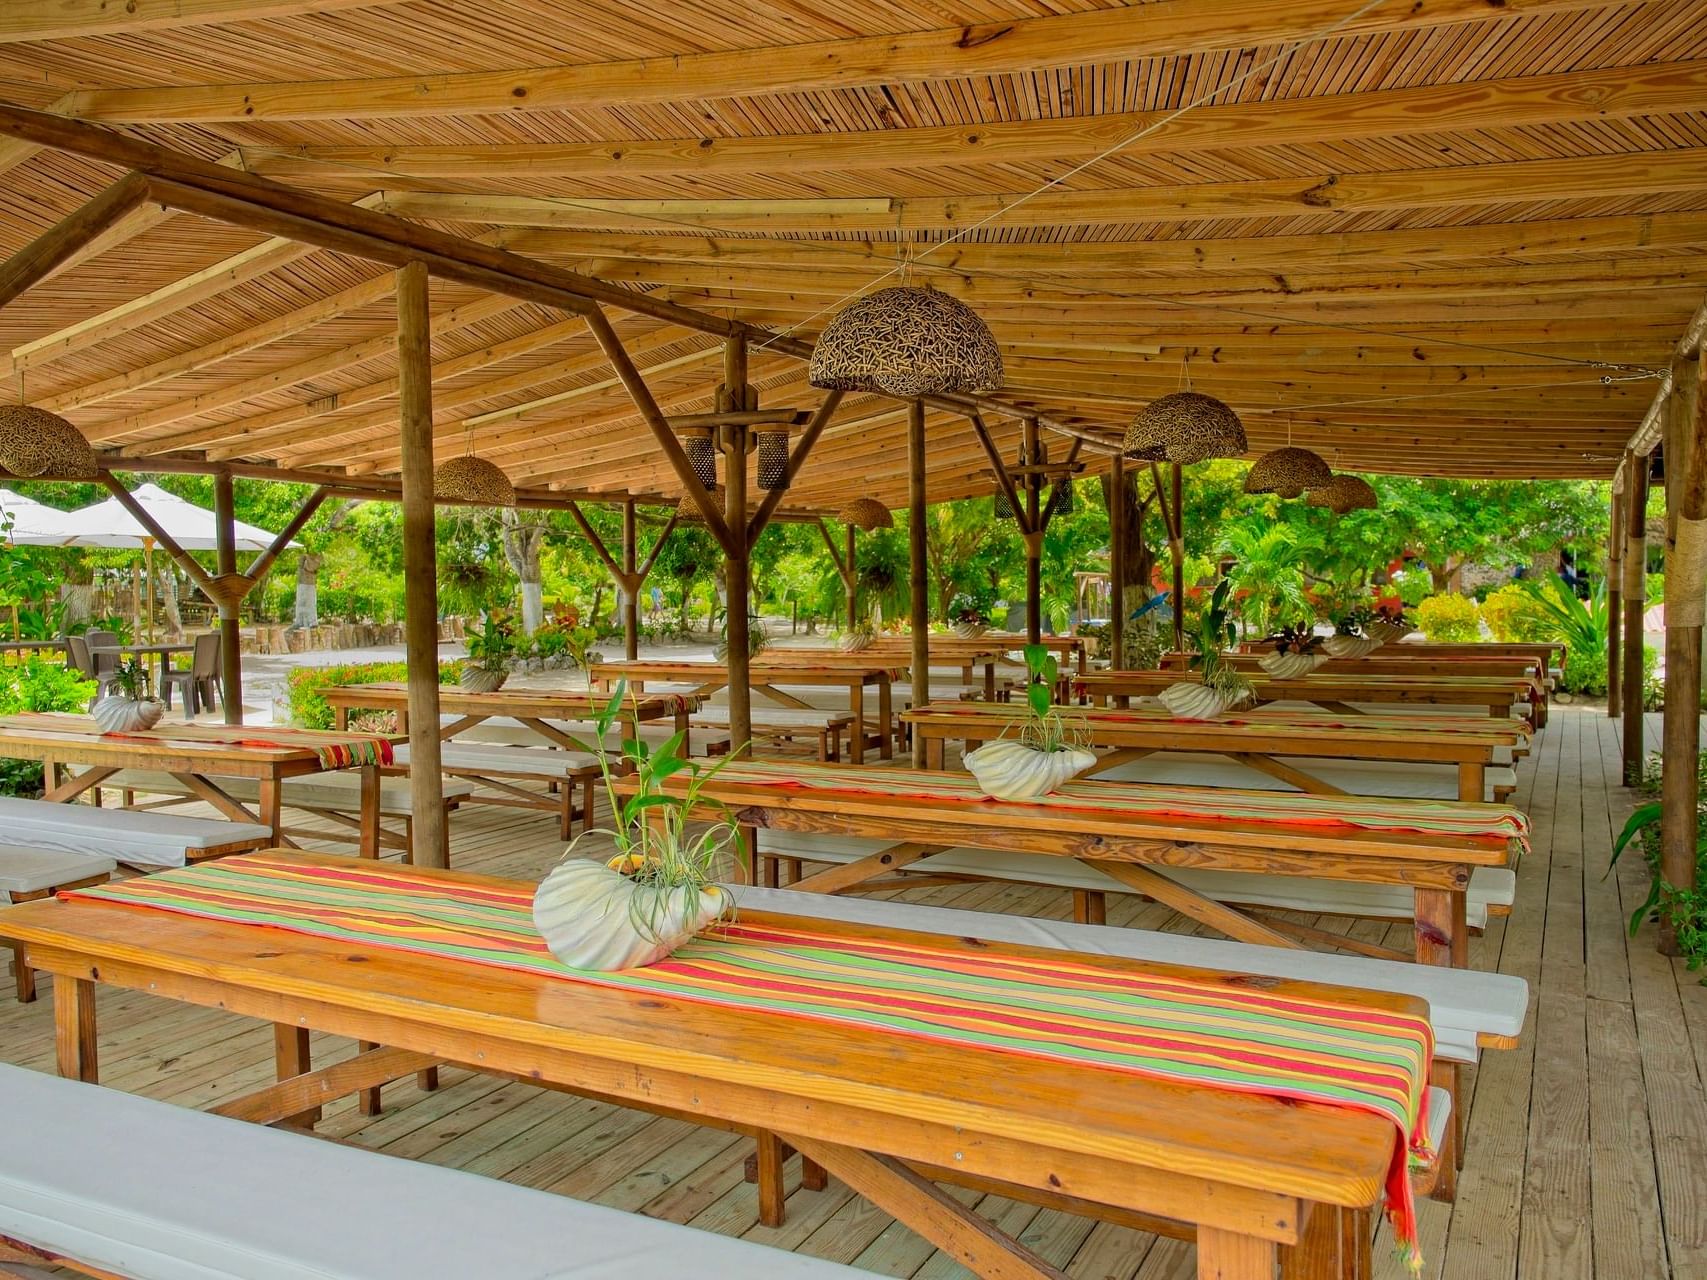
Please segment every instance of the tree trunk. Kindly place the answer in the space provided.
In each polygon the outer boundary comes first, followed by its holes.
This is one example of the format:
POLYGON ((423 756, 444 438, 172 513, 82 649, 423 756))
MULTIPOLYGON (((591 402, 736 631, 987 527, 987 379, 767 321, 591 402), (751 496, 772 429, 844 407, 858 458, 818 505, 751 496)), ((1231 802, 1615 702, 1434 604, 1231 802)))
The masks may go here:
POLYGON ((323 559, 321 554, 313 552, 304 552, 299 559, 296 576, 292 628, 307 629, 318 625, 318 575, 323 559))
MULTIPOLYGON (((1151 505, 1151 500, 1140 502, 1137 497, 1137 479, 1141 472, 1131 468, 1125 472, 1123 524, 1125 581, 1123 595, 1125 608, 1129 613, 1150 599, 1154 592, 1153 581, 1158 554, 1145 539, 1145 518, 1151 505)), ((1112 499, 1110 478, 1106 475, 1099 478, 1106 510, 1112 499)))
POLYGON ((160 589, 160 601, 165 617, 167 637, 174 639, 180 638, 183 634, 183 628, 179 600, 179 590, 176 571, 168 561, 159 571, 160 589))
POLYGON ((533 635, 543 623, 543 603, 540 555, 545 530, 543 525, 524 523, 521 513, 513 508, 505 508, 500 512, 503 531, 503 544, 506 560, 520 582, 522 607, 522 630, 525 635, 533 635))

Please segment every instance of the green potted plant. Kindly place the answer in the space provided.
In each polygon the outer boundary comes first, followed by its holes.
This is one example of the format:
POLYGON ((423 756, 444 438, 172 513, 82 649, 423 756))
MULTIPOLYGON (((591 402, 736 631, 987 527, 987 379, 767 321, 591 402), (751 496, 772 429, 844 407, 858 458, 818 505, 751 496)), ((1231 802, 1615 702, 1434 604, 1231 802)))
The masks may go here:
POLYGON ((996 739, 967 754, 964 761, 985 794, 1002 799, 1021 800, 1049 792, 1096 762, 1095 754, 1084 749, 1052 700, 1059 673, 1058 660, 1044 645, 1026 645, 1024 654, 1029 678, 1025 693, 1025 711, 1018 723, 1017 737, 996 739))
POLYGON ((1263 641, 1270 646, 1270 651, 1259 659, 1258 664, 1266 673, 1281 679, 1295 679, 1309 674, 1328 658, 1321 650, 1322 641, 1307 622, 1296 625, 1284 625, 1263 641))
POLYGON ((517 649, 513 629, 508 620, 489 612, 483 615, 480 627, 468 633, 465 639, 468 655, 460 676, 460 686, 468 692, 489 693, 499 690, 507 678, 510 661, 517 649))
POLYGON ((1347 610, 1336 622, 1334 635, 1324 640, 1324 649, 1331 658, 1358 658, 1367 656, 1380 646, 1382 641, 1367 634, 1365 630, 1374 620, 1375 615, 1373 610, 1363 605, 1356 605, 1347 610))
POLYGON ((874 642, 876 631, 870 617, 859 617, 844 633, 839 646, 841 651, 851 653, 866 649, 874 642))
MULTIPOLYGON (((757 657, 769 646, 770 640, 769 634, 758 615, 750 613, 748 625, 748 650, 749 658, 757 657)), ((714 650, 714 655, 718 661, 726 661, 728 656, 728 625, 726 620, 719 632, 719 639, 714 650)))
POLYGON ((626 741, 614 764, 604 744, 622 708, 627 684, 619 681, 610 699, 594 719, 595 731, 587 750, 597 758, 614 821, 613 828, 584 830, 538 887, 533 902, 533 921, 553 955, 569 967, 606 972, 641 967, 663 959, 731 909, 732 896, 711 881, 719 868, 744 851, 740 831, 727 807, 703 799, 703 787, 737 752, 711 765, 681 755, 684 734, 677 733, 654 749, 638 739, 626 741), (589 836, 609 837, 617 852, 605 862, 575 857, 576 847, 589 836), (612 783, 619 774, 631 776, 637 785, 629 797, 620 797, 612 783), (684 794, 666 794, 663 783, 680 773, 688 776, 684 794))
POLYGON ((989 621, 985 610, 967 593, 958 593, 949 604, 949 619, 952 631, 961 638, 972 639, 983 635, 989 629, 989 621))
POLYGON ((1363 625, 1364 634, 1382 644, 1397 643, 1418 629, 1414 619, 1406 614, 1402 601, 1395 597, 1384 601, 1377 605, 1371 616, 1363 625))
POLYGON ((1175 717, 1190 719, 1211 719, 1247 701, 1253 693, 1251 682, 1225 659, 1225 651, 1238 643, 1239 628, 1230 611, 1231 579, 1223 578, 1216 588, 1207 607, 1202 611, 1194 638, 1195 652, 1189 663, 1199 679, 1176 682, 1164 689, 1158 698, 1175 717))
POLYGON ((152 680, 146 665, 138 656, 119 662, 114 671, 109 692, 94 704, 92 714, 104 733, 131 733, 152 728, 163 716, 166 707, 152 695, 152 680))

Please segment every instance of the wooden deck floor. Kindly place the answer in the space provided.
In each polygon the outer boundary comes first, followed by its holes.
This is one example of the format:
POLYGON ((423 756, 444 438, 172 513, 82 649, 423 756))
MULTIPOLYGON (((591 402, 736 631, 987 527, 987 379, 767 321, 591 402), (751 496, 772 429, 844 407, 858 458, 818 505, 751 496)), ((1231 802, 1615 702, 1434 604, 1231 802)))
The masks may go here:
MULTIPOLYGON (((1467 1160, 1457 1206, 1424 1205, 1425 1274, 1462 1280, 1707 1280, 1707 994, 1694 975, 1654 953, 1651 930, 1629 941, 1623 924, 1641 896, 1639 867, 1603 879, 1611 837, 1632 802, 1618 784, 1616 725, 1589 709, 1560 707, 1521 772, 1517 800, 1535 820, 1535 848, 1520 869, 1516 911, 1475 943, 1472 963, 1525 977, 1535 993, 1521 1050, 1490 1054, 1473 1077, 1467 1160)), ((364 1120, 347 1101, 329 1109, 323 1132, 401 1156, 431 1161, 854 1264, 882 1275, 939 1280, 966 1272, 841 1186, 790 1196, 788 1224, 776 1231, 755 1227, 755 1193, 740 1180, 744 1143, 713 1131, 453 1070, 437 1093, 419 1093, 410 1082, 388 1088, 384 1114, 364 1120)), ((227 1015, 110 991, 101 996, 100 1051, 104 1084, 201 1108, 270 1080, 273 1044, 267 1028, 227 1015)), ((1186 1280, 1195 1273, 1190 1247, 987 1196, 978 1208, 1071 1275, 1089 1280, 1186 1280)), ((540 814, 477 807, 453 818, 454 861, 463 868, 538 878, 560 853, 550 821, 540 814)), ((1064 917, 1067 894, 991 885, 913 891, 915 901, 1064 917)), ((47 997, 34 1006, 0 1005, 0 1059, 51 1070, 51 1009, 47 997)), ((1154 906, 1110 903, 1111 923, 1183 929, 1187 923, 1154 906)), ((1398 1280, 1404 1270, 1378 1242, 1378 1274, 1398 1280)), ((333 1061, 349 1046, 329 1040, 316 1046, 317 1061, 333 1061)), ((1378 941, 1388 930, 1360 924, 1362 935, 1378 941)))

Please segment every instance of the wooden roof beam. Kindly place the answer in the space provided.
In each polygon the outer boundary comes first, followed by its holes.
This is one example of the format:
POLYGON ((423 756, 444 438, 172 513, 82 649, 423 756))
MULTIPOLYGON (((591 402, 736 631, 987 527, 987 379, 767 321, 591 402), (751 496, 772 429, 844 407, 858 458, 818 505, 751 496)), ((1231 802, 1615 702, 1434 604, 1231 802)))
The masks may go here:
POLYGON ((144 204, 147 198, 147 178, 133 172, 109 187, 51 227, 0 264, 0 308, 4 306, 61 267, 98 237, 144 204))
POLYGON ((404 0, 124 0, 7 0, 0 12, 0 44, 60 40, 256 20, 398 4, 404 0))

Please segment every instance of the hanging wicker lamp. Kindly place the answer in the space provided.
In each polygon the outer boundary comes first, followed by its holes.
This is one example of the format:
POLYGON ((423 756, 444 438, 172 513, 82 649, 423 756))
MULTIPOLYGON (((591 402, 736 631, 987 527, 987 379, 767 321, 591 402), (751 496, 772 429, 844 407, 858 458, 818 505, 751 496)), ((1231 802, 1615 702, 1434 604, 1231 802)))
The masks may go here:
POLYGON ((840 514, 843 521, 866 532, 895 527, 892 513, 881 503, 874 499, 861 497, 852 500, 842 508, 840 514))
POLYGON ((1051 517, 1070 514, 1074 511, 1076 501, 1072 479, 1061 479, 1053 486, 1050 498, 1049 513, 1051 517))
POLYGON ((716 453, 714 443, 708 435, 686 436, 683 441, 684 450, 695 474, 701 484, 709 489, 717 483, 716 453))
POLYGON ((781 431, 757 431, 756 436, 757 470, 757 481, 760 490, 773 491, 788 488, 787 468, 789 459, 788 433, 781 431))
POLYGON ((73 424, 59 415, 33 405, 9 404, 0 406, 0 465, 15 476, 26 477, 45 475, 68 479, 92 478, 98 470, 94 452, 87 440, 73 424))
POLYGON ((1187 390, 1166 395, 1144 406, 1127 430, 1122 451, 1129 457, 1191 463, 1219 457, 1238 457, 1249 449, 1242 423, 1230 407, 1209 396, 1187 390))
MULTIPOLYGON (((702 524, 706 522, 703 513, 691 493, 683 493, 677 507, 678 523, 687 524, 702 524)), ((723 495, 721 489, 714 483, 705 486, 712 498, 714 506, 722 507, 723 495)))
POLYGON ((434 469, 434 495, 437 499, 497 507, 511 507, 517 502, 515 486, 498 466, 471 453, 446 460, 434 469))
POLYGON ((1244 492, 1248 494, 1276 493, 1283 498, 1297 498, 1307 490, 1321 489, 1332 482, 1335 477, 1327 462, 1309 449, 1288 446, 1263 454, 1245 475, 1244 492))
POLYGON ((1327 485, 1310 491, 1306 500, 1309 505, 1325 507, 1339 514, 1362 509, 1377 509, 1378 497, 1372 486, 1360 477, 1343 473, 1334 476, 1327 485))
POLYGON ((998 346, 986 323, 960 300, 930 289, 902 286, 879 290, 847 306, 829 322, 814 347, 809 366, 809 383, 820 389, 878 392, 904 397, 995 390, 1003 384, 1003 362, 998 346))
POLYGON ((993 514, 996 519, 1011 520, 1016 518, 1015 510, 1013 505, 1004 489, 998 489, 994 496, 993 507, 993 514))

